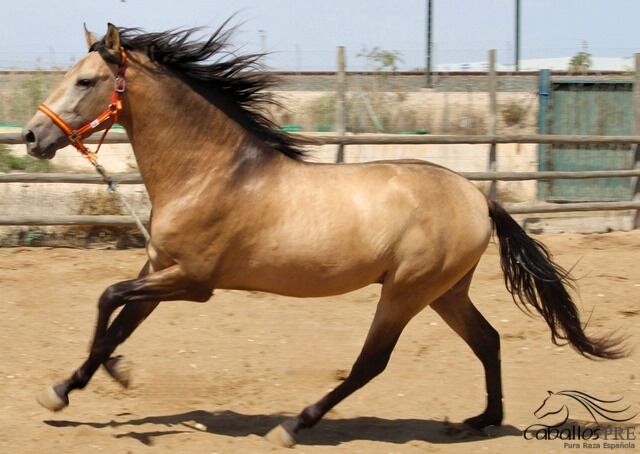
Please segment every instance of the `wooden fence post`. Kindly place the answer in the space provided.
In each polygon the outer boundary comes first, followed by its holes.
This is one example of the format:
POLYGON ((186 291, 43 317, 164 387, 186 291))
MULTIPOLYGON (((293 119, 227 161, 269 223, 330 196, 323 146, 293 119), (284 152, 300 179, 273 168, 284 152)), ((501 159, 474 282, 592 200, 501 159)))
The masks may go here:
MULTIPOLYGON (((497 98, 496 93, 497 89, 496 62, 496 53, 495 49, 490 49, 488 53, 488 71, 489 109, 489 117, 488 134, 495 137, 497 129, 496 125, 497 119, 497 98)), ((490 144, 489 152, 488 169, 489 172, 495 172, 497 167, 496 164, 496 142, 490 144)), ((489 187, 488 196, 490 200, 495 200, 497 196, 497 184, 496 180, 492 180, 489 187)))
MULTIPOLYGON (((339 137, 344 137, 346 130, 346 104, 345 100, 346 96, 345 47, 343 46, 338 46, 337 51, 337 76, 336 99, 336 132, 339 137)), ((336 158, 336 162, 340 163, 344 162, 344 144, 338 144, 336 158)))
MULTIPOLYGON (((635 53, 635 70, 633 88, 633 96, 635 127, 634 133, 637 134, 640 132, 640 53, 635 53)), ((640 177, 632 177, 633 201, 640 201, 640 177)), ((640 169, 640 144, 636 144, 634 162, 634 169, 640 169)), ((640 228, 640 210, 636 210, 634 218, 633 228, 636 229, 640 228)))

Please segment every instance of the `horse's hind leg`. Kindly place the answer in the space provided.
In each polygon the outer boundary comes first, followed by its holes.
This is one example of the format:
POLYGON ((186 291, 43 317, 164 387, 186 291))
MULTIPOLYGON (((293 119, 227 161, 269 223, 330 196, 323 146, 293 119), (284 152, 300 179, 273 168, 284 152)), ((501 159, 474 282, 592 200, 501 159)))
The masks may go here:
MULTIPOLYGON (((114 350, 119 345, 124 342, 158 305, 160 301, 147 301, 143 302, 127 304, 112 322, 104 336, 103 342, 107 345, 108 349, 114 350)), ((128 363, 122 355, 118 355, 109 358, 102 363, 108 374, 122 386, 126 389, 130 383, 130 372, 128 363)))
MULTIPOLYGON (((109 327, 105 335, 105 341, 109 344, 114 344, 116 347, 126 340, 133 332, 151 313, 158 305, 160 301, 148 301, 144 302, 126 305, 116 317, 109 327)), ((121 385, 126 388, 130 382, 130 371, 127 362, 123 356, 119 355, 108 359, 102 363, 108 374, 121 385)), ((137 277, 141 278, 149 274, 152 270, 149 260, 147 261, 137 277)))
POLYGON ((503 415, 500 353, 500 340, 497 332, 474 306, 468 295, 468 291, 473 270, 455 286, 445 294, 430 305, 456 333, 462 337, 480 360, 484 368, 487 394, 487 406, 484 412, 477 416, 468 419, 464 422, 473 428, 480 429, 489 426, 501 424, 503 415))
POLYGON ((383 288, 383 295, 377 307, 373 321, 361 352, 356 360, 348 377, 337 387, 316 403, 307 407, 296 417, 286 421, 269 432, 265 437, 276 444, 290 447, 294 445, 296 433, 303 429, 312 427, 332 408, 355 391, 362 387, 385 369, 391 354, 401 333, 408 322, 420 309, 415 310, 408 305, 403 308, 402 303, 394 298, 386 297, 383 288))

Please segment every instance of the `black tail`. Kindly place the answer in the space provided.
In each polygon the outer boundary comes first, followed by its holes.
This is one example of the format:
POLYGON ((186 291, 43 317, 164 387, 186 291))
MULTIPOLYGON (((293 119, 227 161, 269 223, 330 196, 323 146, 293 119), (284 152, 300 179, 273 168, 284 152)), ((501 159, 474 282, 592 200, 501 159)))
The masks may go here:
POLYGON ((517 305, 527 312, 531 313, 531 306, 544 318, 551 330, 553 344, 560 345, 560 341, 566 341, 585 357, 613 359, 628 355, 622 344, 622 339, 609 336, 598 338, 588 337, 583 330, 578 311, 566 287, 573 288, 573 281, 568 272, 552 261, 550 253, 544 245, 528 236, 513 218, 497 203, 489 201, 489 210, 499 242, 501 266, 505 276, 505 284, 517 305))

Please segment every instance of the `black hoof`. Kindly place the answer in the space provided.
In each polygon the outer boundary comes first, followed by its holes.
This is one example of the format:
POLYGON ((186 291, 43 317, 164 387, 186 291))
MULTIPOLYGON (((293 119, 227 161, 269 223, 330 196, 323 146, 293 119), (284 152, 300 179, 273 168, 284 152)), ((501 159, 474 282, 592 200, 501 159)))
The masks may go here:
POLYGON ((478 431, 490 426, 500 426, 502 423, 502 414, 493 414, 486 412, 479 415, 465 420, 464 424, 473 429, 478 431))

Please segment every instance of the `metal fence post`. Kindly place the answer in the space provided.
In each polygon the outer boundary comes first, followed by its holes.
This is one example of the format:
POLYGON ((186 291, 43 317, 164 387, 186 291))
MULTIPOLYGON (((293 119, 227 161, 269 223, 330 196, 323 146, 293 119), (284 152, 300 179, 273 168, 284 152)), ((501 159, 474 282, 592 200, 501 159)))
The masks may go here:
MULTIPOLYGON (((640 53, 635 53, 635 68, 633 88, 633 96, 635 127, 634 132, 637 136, 640 131, 640 53)), ((640 177, 632 177, 633 201, 640 201, 640 177)), ((636 144, 635 148, 634 165, 634 169, 640 169, 640 144, 636 144)), ((636 210, 634 218, 633 228, 636 229, 640 228, 640 210, 636 210)))
MULTIPOLYGON (((551 71, 548 69, 543 69, 539 71, 538 84, 538 101, 539 105, 538 118, 538 134, 548 134, 548 121, 547 117, 551 92, 551 71)), ((544 171, 549 170, 549 159, 548 154, 552 146, 540 143, 538 146, 538 171, 544 171)), ((538 199, 545 199, 550 190, 550 181, 538 180, 537 187, 538 199)))

